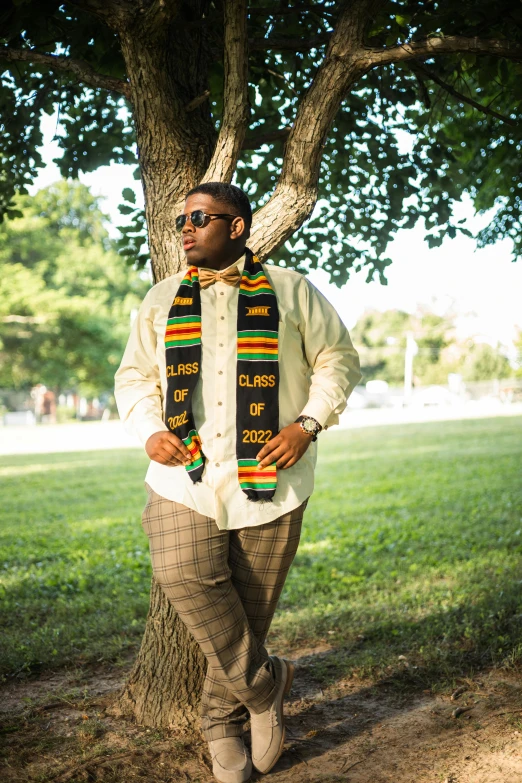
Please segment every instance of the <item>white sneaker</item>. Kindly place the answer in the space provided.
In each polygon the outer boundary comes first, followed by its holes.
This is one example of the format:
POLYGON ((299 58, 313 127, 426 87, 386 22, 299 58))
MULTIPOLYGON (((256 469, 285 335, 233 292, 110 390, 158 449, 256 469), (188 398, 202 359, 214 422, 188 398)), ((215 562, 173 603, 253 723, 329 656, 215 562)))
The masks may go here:
POLYGON ((215 740, 209 742, 209 747, 213 765, 213 772, 214 776, 219 783, 246 783, 250 778, 252 770, 252 763, 247 750, 241 737, 228 737, 215 740))
POLYGON ((276 674, 276 681, 278 685, 273 703, 266 711, 258 714, 251 713, 252 763, 259 772, 266 774, 276 763, 282 754, 285 738, 283 703, 284 696, 289 693, 292 684, 294 673, 294 664, 284 659, 272 657, 276 674))

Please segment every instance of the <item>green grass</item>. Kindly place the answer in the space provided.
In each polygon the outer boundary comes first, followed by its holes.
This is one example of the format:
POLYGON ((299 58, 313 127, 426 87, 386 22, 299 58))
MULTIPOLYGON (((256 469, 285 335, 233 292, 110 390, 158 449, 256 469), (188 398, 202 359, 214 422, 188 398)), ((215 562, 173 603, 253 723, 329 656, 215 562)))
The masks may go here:
POLYGON ((140 514, 146 495, 143 484, 146 457, 139 451, 114 451, 6 457, 0 459, 1 526, 0 551, 1 582, 0 587, 0 625, 8 627, 0 642, 0 672, 8 672, 96 660, 112 659, 139 641, 147 609, 150 574, 147 539, 141 531, 140 514))
MULTIPOLYGON (((315 492, 305 517, 302 541, 275 618, 270 643, 273 647, 311 645, 327 639, 337 651, 324 663, 349 673, 379 676, 403 666, 397 656, 406 655, 412 672, 438 673, 448 677, 486 665, 519 666, 522 662, 522 421, 520 417, 384 427, 324 434, 315 492)), ((143 484, 146 457, 136 450, 107 452, 0 457, 1 526, 0 531, 0 618, 8 633, 2 633, 0 665, 3 674, 116 658, 139 643, 148 606, 150 571, 146 538, 141 530, 140 515, 145 499, 143 484)))

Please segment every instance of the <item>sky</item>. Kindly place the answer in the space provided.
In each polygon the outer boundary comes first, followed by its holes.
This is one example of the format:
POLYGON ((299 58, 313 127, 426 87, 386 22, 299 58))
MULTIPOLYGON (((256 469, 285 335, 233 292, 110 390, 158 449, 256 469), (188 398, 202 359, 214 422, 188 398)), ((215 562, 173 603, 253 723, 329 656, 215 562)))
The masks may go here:
MULTIPOLYGON (((334 305, 349 329, 367 309, 399 309, 414 313, 419 305, 426 305, 441 315, 449 310, 457 313, 457 330, 461 337, 471 336, 480 341, 504 345, 508 355, 514 357, 513 341, 517 326, 522 329, 522 260, 516 263, 511 262, 511 243, 507 240, 477 251, 474 240, 462 236, 445 240, 439 248, 429 249, 423 239, 424 229, 419 223, 413 230, 400 230, 386 252, 393 262, 387 269, 388 286, 383 286, 377 281, 365 283, 366 273, 353 274, 341 290, 329 283, 327 273, 318 270, 310 272, 309 279, 334 305)), ((115 226, 124 222, 118 210, 123 188, 130 187, 137 193, 137 204, 143 201, 140 183, 133 179, 131 166, 113 164, 80 176, 81 181, 96 195, 103 198, 102 207, 115 226)), ((52 139, 56 131, 56 117, 43 116, 44 145, 41 151, 46 164, 31 188, 31 193, 58 180, 61 176, 52 159, 61 155, 58 146, 52 139)), ((473 231, 484 223, 484 217, 475 217, 470 201, 465 199, 457 206, 458 218, 468 219, 463 225, 473 231)))

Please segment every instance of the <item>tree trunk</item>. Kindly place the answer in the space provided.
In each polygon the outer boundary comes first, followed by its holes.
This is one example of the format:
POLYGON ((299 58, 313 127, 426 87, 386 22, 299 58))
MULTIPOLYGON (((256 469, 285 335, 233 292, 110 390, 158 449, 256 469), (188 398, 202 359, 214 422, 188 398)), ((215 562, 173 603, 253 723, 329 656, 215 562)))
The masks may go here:
MULTIPOLYGON (((208 99, 191 108, 190 103, 207 89, 207 56, 205 34, 196 26, 191 30, 190 45, 179 37, 180 19, 176 21, 177 36, 171 21, 161 18, 140 19, 119 28, 119 33, 129 79, 144 195, 153 274, 155 283, 178 271, 184 262, 180 239, 175 230, 175 217, 181 211, 186 192, 200 182, 209 164, 217 135, 211 119, 208 99)), ((144 725, 193 729, 198 725, 198 706, 207 664, 197 644, 188 632, 156 583, 152 580, 149 612, 140 650, 115 711, 144 725)), ((189 22, 192 15, 201 19, 205 2, 191 2, 183 18, 189 22)))

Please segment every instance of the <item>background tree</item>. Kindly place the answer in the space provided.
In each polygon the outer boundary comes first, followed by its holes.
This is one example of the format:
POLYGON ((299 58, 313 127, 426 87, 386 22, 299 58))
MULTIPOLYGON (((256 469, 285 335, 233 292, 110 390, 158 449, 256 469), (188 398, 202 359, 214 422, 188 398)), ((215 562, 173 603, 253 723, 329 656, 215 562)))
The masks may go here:
POLYGON ((514 372, 506 356, 501 353, 499 346, 494 347, 487 343, 472 343, 459 368, 464 380, 469 382, 508 378, 513 376, 514 372))
POLYGON ((386 380, 390 385, 401 386, 404 382, 404 367, 407 333, 412 332, 419 350, 414 361, 414 381, 416 385, 447 384, 449 373, 459 373, 465 381, 475 381, 505 378, 515 374, 500 347, 478 342, 471 338, 463 339, 458 337, 454 317, 450 314, 440 315, 420 307, 413 315, 400 310, 376 311, 371 310, 363 314, 351 331, 353 339, 359 351, 364 382, 375 379, 386 380))
POLYGON ((411 316, 407 313, 399 310, 390 310, 383 312, 370 310, 364 313, 351 331, 352 338, 358 349, 363 374, 362 383, 377 379, 384 380, 393 385, 399 385, 404 382, 404 353, 406 345, 406 333, 412 330, 411 316))
MULTIPOLYGON (((261 258, 305 268, 322 265, 336 283, 343 284, 350 270, 364 267, 384 280, 386 247, 394 232, 424 217, 432 245, 464 228, 452 220, 452 203, 467 191, 480 209, 496 205, 497 211, 479 241, 487 242, 504 235, 514 236, 516 253, 520 218, 520 182, 515 176, 520 144, 521 7, 517 0, 501 0, 493 6, 485 0, 397 2, 372 0, 310 2, 283 0, 131 0, 19 0, 7 4, 0 18, 1 56, 6 66, 0 94, 2 167, 0 178, 0 207, 12 217, 12 197, 32 180, 39 165, 40 115, 58 104, 64 135, 58 138, 64 154, 59 163, 63 176, 72 176, 105 163, 134 161, 136 141, 153 273, 157 281, 180 268, 182 252, 174 231, 174 220, 188 189, 204 180, 236 180, 247 188, 257 208, 250 242, 261 258)), ((196 649, 186 644, 184 632, 154 585, 150 614, 141 651, 123 699, 140 721, 161 725, 192 720, 203 669, 196 649)), ((128 257, 144 261, 143 217, 130 202, 126 207, 135 224, 126 234, 128 257)))
POLYGON ((104 226, 105 217, 99 208, 98 200, 79 182, 68 183, 63 181, 39 191, 33 198, 27 195, 16 197, 16 207, 23 217, 0 225, 0 388, 27 389, 40 382, 58 393, 63 390, 77 390, 89 397, 112 389, 114 375, 127 339, 131 309, 137 308, 148 286, 114 249, 104 226))

